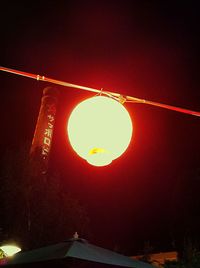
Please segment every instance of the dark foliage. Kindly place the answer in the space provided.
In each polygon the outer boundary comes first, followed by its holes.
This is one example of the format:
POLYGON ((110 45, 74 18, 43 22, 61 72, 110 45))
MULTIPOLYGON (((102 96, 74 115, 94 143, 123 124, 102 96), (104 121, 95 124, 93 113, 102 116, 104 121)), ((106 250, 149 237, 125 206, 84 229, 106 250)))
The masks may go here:
POLYGON ((72 197, 62 185, 62 178, 57 174, 38 174, 37 170, 40 164, 38 161, 29 161, 29 153, 30 143, 26 143, 17 151, 8 151, 5 156, 0 180, 1 184, 0 196, 1 202, 1 216, 0 225, 2 228, 1 240, 16 240, 25 249, 29 249, 38 247, 65 240, 73 236, 75 232, 88 239, 89 233, 89 219, 85 209, 76 198, 72 197))

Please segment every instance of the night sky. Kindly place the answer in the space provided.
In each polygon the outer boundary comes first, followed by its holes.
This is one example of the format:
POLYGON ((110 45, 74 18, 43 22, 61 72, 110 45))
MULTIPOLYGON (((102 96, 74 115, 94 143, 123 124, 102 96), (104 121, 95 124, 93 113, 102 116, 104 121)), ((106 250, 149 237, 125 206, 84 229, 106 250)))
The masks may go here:
MULTIPOLYGON (((194 1, 134 1, 94 1, 28 1, 24 3, 20 1, 5 1, 1 8, 1 62, 2 66, 49 77, 85 86, 98 88, 190 109, 200 111, 199 70, 199 25, 200 21, 197 6, 194 1)), ((125 104, 133 120, 134 134, 130 145, 124 155, 108 166, 100 168, 92 167, 74 153, 69 144, 65 128, 68 117, 74 106, 88 97, 93 97, 93 93, 58 86, 60 93, 60 97, 53 141, 50 165, 61 173, 68 189, 87 209, 90 220, 93 237, 91 242, 107 248, 117 248, 127 255, 134 255, 141 251, 145 241, 150 241, 155 251, 172 250, 177 241, 182 239, 188 232, 200 242, 199 190, 200 184, 200 167, 199 163, 200 153, 200 118, 142 104, 125 104)), ((32 140, 39 109, 43 89, 47 84, 30 79, 1 72, 1 87, 0 91, 1 105, 1 156, 3 156, 7 148, 16 148, 27 140, 32 140)))

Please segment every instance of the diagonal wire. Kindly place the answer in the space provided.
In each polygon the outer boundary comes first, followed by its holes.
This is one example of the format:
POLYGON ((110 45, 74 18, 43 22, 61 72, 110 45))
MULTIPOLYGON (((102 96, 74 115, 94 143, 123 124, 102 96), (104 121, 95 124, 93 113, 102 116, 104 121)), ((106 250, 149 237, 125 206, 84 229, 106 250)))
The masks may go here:
POLYGON ((200 117, 200 112, 187 109, 174 106, 156 102, 151 101, 134 97, 130 96, 125 96, 118 93, 107 91, 102 91, 102 89, 97 89, 83 86, 66 82, 50 78, 43 76, 25 72, 0 66, 0 71, 2 71, 30 78, 35 79, 39 81, 48 82, 54 84, 71 88, 74 88, 83 90, 97 93, 106 95, 119 100, 120 102, 125 103, 123 102, 138 103, 145 104, 162 108, 187 114, 200 117))

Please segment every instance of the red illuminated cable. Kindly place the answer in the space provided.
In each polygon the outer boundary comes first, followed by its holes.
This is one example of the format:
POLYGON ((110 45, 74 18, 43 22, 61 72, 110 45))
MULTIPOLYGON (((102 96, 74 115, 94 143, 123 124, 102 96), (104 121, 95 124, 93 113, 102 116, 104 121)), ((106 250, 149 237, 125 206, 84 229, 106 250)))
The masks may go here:
POLYGON ((146 104, 159 107, 164 108, 170 110, 179 112, 192 115, 196 116, 200 116, 200 112, 191 110, 178 107, 174 106, 161 103, 149 101, 148 100, 140 99, 129 96, 127 96, 127 100, 130 100, 130 102, 134 102, 146 104))
POLYGON ((117 97, 120 101, 125 102, 125 101, 137 103, 146 104, 163 108, 179 112, 196 116, 200 117, 200 112, 196 111, 194 111, 182 108, 156 102, 146 100, 129 96, 122 96, 121 94, 108 91, 104 91, 97 89, 92 88, 78 85, 62 81, 49 78, 48 78, 44 76, 34 74, 25 72, 0 66, 0 71, 3 71, 30 78, 35 79, 39 81, 42 81, 51 83, 67 87, 80 89, 93 92, 110 96, 115 97, 117 97))

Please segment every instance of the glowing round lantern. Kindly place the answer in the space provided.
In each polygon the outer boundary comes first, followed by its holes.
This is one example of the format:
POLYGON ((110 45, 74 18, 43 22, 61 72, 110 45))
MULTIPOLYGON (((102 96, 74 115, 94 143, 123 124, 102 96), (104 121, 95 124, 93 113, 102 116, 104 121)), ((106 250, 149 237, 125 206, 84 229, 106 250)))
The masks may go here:
POLYGON ((111 98, 103 96, 96 96, 85 100, 78 104, 72 112, 68 121, 67 131, 70 143, 77 154, 91 164, 97 166, 104 166, 110 164, 115 159, 119 157, 127 148, 130 142, 132 134, 132 124, 131 119, 127 111, 121 103, 111 98))

